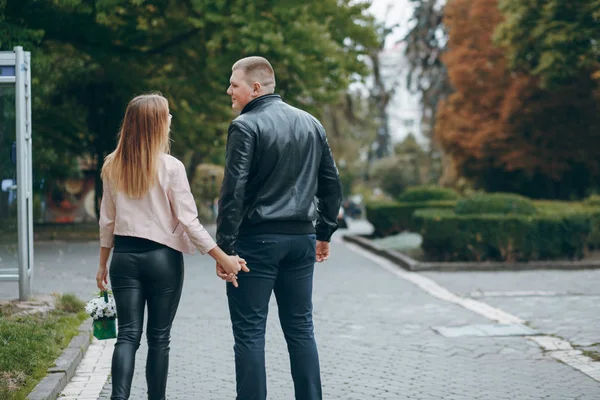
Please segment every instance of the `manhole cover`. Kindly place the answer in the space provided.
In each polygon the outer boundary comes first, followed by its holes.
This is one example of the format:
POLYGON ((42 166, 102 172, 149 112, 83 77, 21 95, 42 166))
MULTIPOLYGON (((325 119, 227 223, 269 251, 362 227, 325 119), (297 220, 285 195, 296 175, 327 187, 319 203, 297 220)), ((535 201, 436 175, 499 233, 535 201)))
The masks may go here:
POLYGON ((488 324, 486 325, 467 325, 459 326, 437 327, 432 327, 433 330, 446 337, 480 336, 524 336, 539 335, 540 333, 524 325, 518 324, 488 324))

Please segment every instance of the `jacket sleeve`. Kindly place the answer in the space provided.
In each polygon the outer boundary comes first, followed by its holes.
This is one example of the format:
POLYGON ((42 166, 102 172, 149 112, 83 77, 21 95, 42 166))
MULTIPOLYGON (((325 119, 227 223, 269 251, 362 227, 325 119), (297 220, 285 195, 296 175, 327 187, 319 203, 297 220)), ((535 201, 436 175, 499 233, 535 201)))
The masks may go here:
POLYGON ((338 227, 337 218, 342 200, 342 187, 338 171, 333 158, 332 153, 326 138, 325 139, 323 151, 318 171, 318 186, 316 195, 317 201, 317 207, 316 236, 318 241, 330 241, 331 237, 338 227))
POLYGON ((114 246, 114 233, 116 213, 116 209, 112 191, 110 184, 107 180, 103 180, 103 191, 100 209, 99 228, 100 247, 111 248, 114 246))
POLYGON ((201 254, 205 254, 216 247, 216 243, 198 219, 198 214, 197 207, 192 194, 184 165, 180 163, 172 178, 171 184, 167 193, 171 207, 178 221, 182 226, 191 241, 201 254))
POLYGON ((235 255, 235 244, 244 213, 244 202, 249 174, 255 149, 255 136, 251 131, 239 122, 233 121, 229 128, 226 152, 225 171, 219 199, 217 223, 217 243, 226 254, 235 255))

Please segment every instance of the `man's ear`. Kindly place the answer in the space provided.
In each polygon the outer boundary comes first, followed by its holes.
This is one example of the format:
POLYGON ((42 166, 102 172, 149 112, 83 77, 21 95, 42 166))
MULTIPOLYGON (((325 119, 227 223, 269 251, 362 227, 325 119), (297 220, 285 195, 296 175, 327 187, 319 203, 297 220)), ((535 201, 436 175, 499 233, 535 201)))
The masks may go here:
POLYGON ((260 94, 261 88, 261 86, 259 82, 254 82, 253 85, 253 94, 257 95, 260 94))

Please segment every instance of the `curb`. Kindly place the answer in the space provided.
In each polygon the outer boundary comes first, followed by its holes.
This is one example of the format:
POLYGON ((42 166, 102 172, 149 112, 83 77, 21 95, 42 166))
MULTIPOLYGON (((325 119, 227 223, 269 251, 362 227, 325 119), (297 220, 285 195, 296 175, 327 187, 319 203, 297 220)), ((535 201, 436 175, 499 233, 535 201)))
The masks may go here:
POLYGON ((421 262, 413 259, 397 251, 382 248, 370 240, 360 236, 350 236, 343 236, 343 240, 357 245, 371 252, 387 259, 395 263, 406 270, 418 272, 431 271, 451 272, 452 271, 512 271, 535 270, 573 270, 600 269, 600 260, 592 261, 542 261, 520 262, 421 262))
POLYGON ((28 396, 27 399, 32 400, 55 400, 66 386, 74 375, 76 370, 89 346, 92 339, 92 318, 86 320, 79 326, 79 334, 73 338, 67 347, 55 361, 55 366, 48 369, 48 374, 36 386, 28 396))

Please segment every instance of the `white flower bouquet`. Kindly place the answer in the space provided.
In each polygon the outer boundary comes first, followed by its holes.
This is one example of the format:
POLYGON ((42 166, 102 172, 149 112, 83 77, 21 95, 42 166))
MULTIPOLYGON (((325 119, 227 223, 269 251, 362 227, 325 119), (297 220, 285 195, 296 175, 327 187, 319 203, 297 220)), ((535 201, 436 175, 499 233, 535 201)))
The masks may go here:
POLYGON ((85 312, 93 318, 93 334, 98 340, 116 338, 116 326, 115 321, 117 317, 116 306, 113 295, 106 291, 102 291, 98 297, 92 299, 85 305, 85 312))

